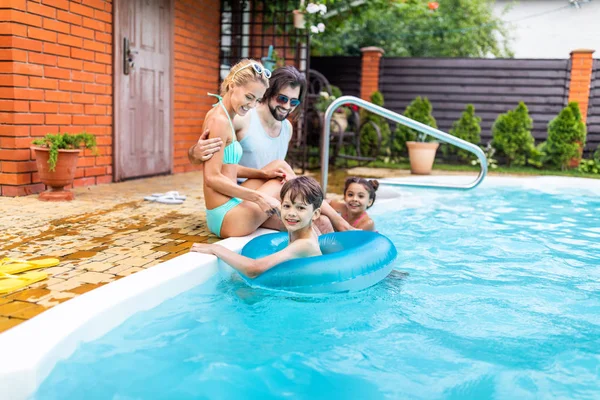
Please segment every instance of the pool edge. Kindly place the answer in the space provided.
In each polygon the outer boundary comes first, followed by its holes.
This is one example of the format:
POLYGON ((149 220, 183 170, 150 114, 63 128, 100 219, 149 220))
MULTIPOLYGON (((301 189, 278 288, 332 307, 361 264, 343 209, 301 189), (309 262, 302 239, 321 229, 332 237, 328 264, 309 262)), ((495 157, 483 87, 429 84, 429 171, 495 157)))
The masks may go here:
MULTIPOLYGON (((30 398, 58 362, 71 356, 80 344, 99 338, 138 312, 150 309, 173 297, 205 282, 218 272, 218 262, 215 256, 197 253, 187 253, 157 265, 98 288, 54 307, 35 317, 0 334, 0 387, 4 397, 17 400, 30 398), (160 287, 160 291, 153 290, 160 287)), ((237 252, 253 237, 272 232, 265 229, 260 229, 247 237, 223 239, 219 244, 237 252)))

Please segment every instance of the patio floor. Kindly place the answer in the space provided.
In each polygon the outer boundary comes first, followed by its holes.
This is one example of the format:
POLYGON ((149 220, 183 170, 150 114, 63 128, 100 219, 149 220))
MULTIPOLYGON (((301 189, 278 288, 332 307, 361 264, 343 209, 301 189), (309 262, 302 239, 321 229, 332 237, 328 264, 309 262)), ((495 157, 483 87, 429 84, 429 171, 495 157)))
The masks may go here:
MULTIPOLYGON (((46 269, 49 278, 18 291, 0 297, 0 333, 54 306, 88 291, 187 252, 194 242, 218 242, 217 237, 209 233, 206 226, 201 172, 186 173, 75 189, 76 199, 71 202, 50 203, 38 201, 37 195, 15 198, 0 197, 0 208, 4 211, 0 216, 0 257, 23 258, 27 259, 52 256, 61 259, 59 266, 46 269), (182 205, 166 205, 143 200, 144 195, 175 190, 188 197, 182 205)), ((336 170, 330 176, 330 191, 340 194, 346 175, 351 174, 377 177, 407 175, 407 171, 362 168, 351 170, 336 170)))
POLYGON ((59 266, 46 269, 49 278, 16 292, 0 296, 0 332, 31 318, 49 308, 85 292, 187 252, 194 242, 217 242, 217 237, 209 233, 206 227, 201 172, 193 172, 75 189, 76 199, 71 202, 49 203, 38 201, 37 195, 15 198, 0 197, 0 208, 4 211, 0 217, 0 257, 8 257, 29 259, 53 255, 61 260, 59 266), (176 190, 188 197, 182 205, 168 205, 142 200, 146 194, 176 190))

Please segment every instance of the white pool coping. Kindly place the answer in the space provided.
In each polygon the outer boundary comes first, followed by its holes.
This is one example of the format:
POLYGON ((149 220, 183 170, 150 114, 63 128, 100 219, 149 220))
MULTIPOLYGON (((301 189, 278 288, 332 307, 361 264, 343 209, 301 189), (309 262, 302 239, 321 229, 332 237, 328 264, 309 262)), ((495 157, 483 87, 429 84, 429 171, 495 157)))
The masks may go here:
MULTIPOLYGON (((218 262, 215 256, 198 253, 188 253, 108 284, 56 306, 25 322, 0 334, 0 399, 18 400, 30 398, 58 362, 69 357, 81 343, 92 341, 102 336, 125 321, 135 313, 155 307, 165 301, 203 283, 218 272, 218 262)), ((238 253, 251 238, 273 231, 259 229, 255 234, 240 238, 229 238, 218 243, 238 253)))
MULTIPOLYGON (((91 291, 61 304, 5 332, 0 335, 0 398, 15 400, 27 399, 32 395, 58 362, 69 357, 81 343, 97 339, 122 323, 134 314, 157 306, 166 300, 193 288, 201 284, 217 273, 219 264, 215 257, 198 253, 188 253, 91 291)), ((485 178, 480 187, 516 186, 526 189, 533 189, 552 194, 559 194, 573 188, 589 190, 590 194, 600 196, 600 180, 581 178, 547 176, 535 177, 494 177, 485 178)), ((386 208, 386 204, 396 204, 405 191, 413 192, 413 188, 408 188, 382 185, 377 194, 377 209, 386 208)), ((422 177, 384 179, 380 182, 415 180, 434 182, 456 182, 465 183, 473 180, 474 176, 428 176, 422 177)), ((238 253, 251 238, 271 231, 260 229, 248 237, 227 239, 218 243, 238 253)), ((402 206, 409 207, 418 206, 419 202, 404 201, 402 206)))

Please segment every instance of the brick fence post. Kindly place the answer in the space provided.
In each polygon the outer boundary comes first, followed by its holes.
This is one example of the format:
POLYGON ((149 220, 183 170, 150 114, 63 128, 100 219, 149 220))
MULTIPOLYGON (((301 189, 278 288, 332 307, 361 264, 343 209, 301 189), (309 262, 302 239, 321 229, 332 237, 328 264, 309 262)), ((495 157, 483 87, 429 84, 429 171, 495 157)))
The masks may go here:
POLYGON ((364 100, 370 101, 370 96, 375 92, 379 90, 379 74, 380 60, 385 51, 378 47, 366 47, 361 49, 362 55, 361 76, 360 97, 364 100))
POLYGON ((586 122, 589 99, 591 83, 593 61, 592 56, 595 50, 583 49, 579 49, 571 51, 571 67, 570 76, 569 95, 568 102, 577 101, 581 111, 583 122, 586 122))

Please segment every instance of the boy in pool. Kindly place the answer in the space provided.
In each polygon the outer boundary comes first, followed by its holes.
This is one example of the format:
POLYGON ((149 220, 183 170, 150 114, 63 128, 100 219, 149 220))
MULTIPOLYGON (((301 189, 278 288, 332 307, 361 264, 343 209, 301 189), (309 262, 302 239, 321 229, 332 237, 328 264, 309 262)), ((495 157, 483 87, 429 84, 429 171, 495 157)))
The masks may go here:
POLYGON ((255 278, 276 265, 295 258, 317 256, 322 254, 320 248, 317 235, 313 229, 313 223, 320 215, 320 209, 324 196, 320 185, 311 177, 301 176, 285 182, 280 193, 282 201, 281 219, 288 233, 289 243, 287 247, 276 253, 256 260, 243 256, 217 244, 207 244, 197 243, 192 246, 191 251, 214 255, 221 259, 241 273, 250 278, 255 278))

